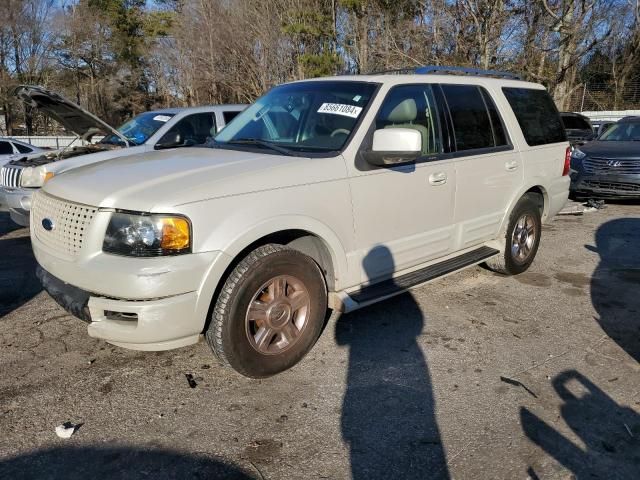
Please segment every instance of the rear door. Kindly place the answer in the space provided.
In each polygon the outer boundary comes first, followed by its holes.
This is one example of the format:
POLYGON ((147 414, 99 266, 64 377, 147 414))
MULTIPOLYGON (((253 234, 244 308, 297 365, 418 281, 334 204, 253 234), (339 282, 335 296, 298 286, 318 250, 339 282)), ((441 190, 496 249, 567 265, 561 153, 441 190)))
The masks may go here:
POLYGON ((457 183, 454 218, 457 231, 455 245, 456 251, 475 246, 496 237, 505 213, 512 199, 521 186, 523 179, 522 163, 508 136, 504 123, 489 92, 483 86, 469 85, 441 84, 443 107, 449 114, 449 139, 455 162, 457 183))

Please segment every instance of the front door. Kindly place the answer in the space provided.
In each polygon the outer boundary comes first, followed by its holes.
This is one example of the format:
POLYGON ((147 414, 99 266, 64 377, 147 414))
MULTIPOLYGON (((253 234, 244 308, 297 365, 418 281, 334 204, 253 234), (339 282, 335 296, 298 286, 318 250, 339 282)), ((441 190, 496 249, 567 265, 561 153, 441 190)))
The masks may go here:
POLYGON ((354 225, 359 256, 362 260, 362 281, 367 283, 386 278, 397 272, 445 255, 451 252, 453 238, 453 219, 456 179, 453 159, 444 159, 439 115, 436 106, 432 89, 429 84, 396 86, 389 91, 378 112, 375 123, 368 136, 372 137, 374 129, 407 128, 420 132, 422 139, 422 157, 414 163, 388 168, 378 167, 365 163, 359 154, 356 163, 356 168, 350 179, 354 213, 354 225))

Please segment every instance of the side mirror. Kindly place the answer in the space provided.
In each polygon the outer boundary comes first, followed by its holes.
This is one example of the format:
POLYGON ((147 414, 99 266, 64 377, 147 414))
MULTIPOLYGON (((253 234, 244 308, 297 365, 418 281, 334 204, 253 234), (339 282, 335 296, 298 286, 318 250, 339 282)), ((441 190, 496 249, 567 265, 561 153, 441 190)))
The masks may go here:
POLYGON ((368 163, 377 166, 392 166, 414 162, 422 155, 422 135, 416 130, 404 128, 391 128, 389 129, 379 129, 374 132, 372 150, 365 152, 364 156, 368 163))
POLYGON ((171 148, 179 146, 183 144, 182 136, 180 132, 176 130, 177 131, 170 131, 165 134, 156 144, 154 148, 155 150, 171 148))

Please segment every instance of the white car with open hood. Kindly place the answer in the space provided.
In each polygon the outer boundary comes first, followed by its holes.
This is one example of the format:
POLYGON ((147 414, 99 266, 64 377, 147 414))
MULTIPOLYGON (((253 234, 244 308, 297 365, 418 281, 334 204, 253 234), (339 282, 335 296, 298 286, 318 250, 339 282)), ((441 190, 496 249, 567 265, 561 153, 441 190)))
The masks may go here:
POLYGON ((219 134, 209 148, 187 148, 145 153, 75 169, 49 181, 33 198, 31 238, 43 286, 63 307, 88 323, 88 335, 131 349, 158 350, 187 346, 204 337, 220 360, 246 376, 263 378, 293 366, 312 348, 324 325, 328 309, 350 311, 483 261, 493 270, 511 275, 525 271, 535 258, 543 226, 564 206, 568 195, 570 158, 565 132, 553 102, 542 85, 521 81, 508 74, 426 66, 411 73, 332 77, 285 84, 272 89, 219 134))
POLYGON ((53 177, 74 168, 123 156, 163 149, 204 144, 244 109, 247 105, 223 105, 186 108, 176 108, 152 111, 139 114, 116 129, 75 104, 57 94, 36 86, 20 86, 14 91, 15 95, 28 105, 38 109, 61 124, 66 130, 77 135, 79 140, 89 141, 94 135, 101 133, 105 135, 99 142, 65 148, 59 150, 19 155, 0 170, 0 203, 7 203, 12 221, 24 226, 28 225, 32 193, 53 177))

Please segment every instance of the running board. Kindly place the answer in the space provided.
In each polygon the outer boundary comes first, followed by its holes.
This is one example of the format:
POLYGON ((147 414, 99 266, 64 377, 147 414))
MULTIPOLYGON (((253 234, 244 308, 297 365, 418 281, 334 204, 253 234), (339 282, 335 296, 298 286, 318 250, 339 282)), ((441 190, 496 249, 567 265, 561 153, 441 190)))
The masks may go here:
MULTIPOLYGON (((384 298, 389 297, 421 284, 457 271, 469 266, 480 263, 485 260, 496 255, 499 251, 489 247, 484 246, 464 254, 429 266, 424 268, 401 276, 396 278, 386 280, 365 287, 360 290, 349 295, 351 300, 360 306, 384 298)), ((348 311, 353 308, 347 308, 348 311)))

